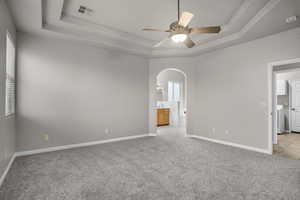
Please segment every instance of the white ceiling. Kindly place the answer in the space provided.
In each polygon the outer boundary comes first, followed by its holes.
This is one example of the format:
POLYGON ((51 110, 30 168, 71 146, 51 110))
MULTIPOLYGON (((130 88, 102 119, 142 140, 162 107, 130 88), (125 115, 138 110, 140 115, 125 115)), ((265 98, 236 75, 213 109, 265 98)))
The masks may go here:
MULTIPOLYGON (((141 31, 142 28, 147 27, 154 27, 162 29, 168 29, 171 23, 177 20, 177 0, 117 0, 104 0, 100 1, 94 0, 65 0, 64 13, 68 16, 73 16, 100 25, 105 25, 123 31, 140 36, 147 39, 158 41, 165 37, 167 33, 150 33, 141 31), (94 10, 91 14, 82 14, 77 11, 81 4, 94 10)), ((242 4, 243 0, 228 0, 224 1, 216 0, 182 0, 181 10, 191 12, 195 14, 195 16, 191 23, 192 27, 193 26, 222 25, 228 23, 230 19, 235 12, 242 4)))
POLYGON ((72 0, 9 0, 8 2, 17 25, 18 30, 33 33, 61 36, 111 48, 115 48, 132 53, 148 56, 157 56, 194 55, 235 44, 298 27, 300 26, 300 20, 290 24, 285 23, 286 18, 295 15, 300 16, 300 0, 228 0, 224 1, 216 0, 181 0, 181 10, 193 12, 195 16, 190 25, 191 26, 207 26, 222 25, 222 32, 219 34, 192 35, 192 39, 199 45, 191 49, 176 45, 170 41, 165 43, 161 48, 153 48, 153 45, 167 36, 167 33, 159 33, 145 32, 141 31, 142 28, 149 27, 167 29, 170 23, 174 22, 177 17, 177 0, 72 0), (82 14, 77 11, 80 5, 85 6, 94 10, 89 14, 82 14))

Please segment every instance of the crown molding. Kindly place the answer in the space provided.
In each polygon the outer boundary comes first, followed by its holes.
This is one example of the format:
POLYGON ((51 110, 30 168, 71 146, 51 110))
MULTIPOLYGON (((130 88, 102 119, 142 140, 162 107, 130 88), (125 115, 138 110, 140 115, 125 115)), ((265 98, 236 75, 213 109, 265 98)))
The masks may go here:
POLYGON ((241 36, 247 32, 256 24, 267 14, 282 0, 270 0, 254 17, 246 24, 240 32, 241 36))
POLYGON ((133 44, 128 41, 119 41, 115 39, 109 38, 102 36, 100 41, 98 37, 86 37, 86 34, 80 33, 82 32, 72 31, 70 33, 69 29, 65 29, 60 26, 58 26, 54 24, 44 24, 42 29, 48 33, 56 34, 54 35, 59 36, 60 36, 64 38, 67 38, 85 43, 91 45, 112 50, 118 50, 129 54, 136 55, 144 57, 149 57, 151 54, 151 49, 142 48, 139 46, 133 44))
POLYGON ((195 55, 199 53, 206 52, 206 50, 209 51, 209 49, 213 47, 217 47, 225 44, 226 43, 232 42, 240 39, 256 24, 268 13, 282 0, 269 0, 267 4, 241 29, 237 32, 222 38, 202 44, 197 46, 192 49, 177 50, 169 50, 159 51, 161 50, 152 51, 152 56, 158 57, 161 56, 176 56, 185 54, 186 55, 195 55), (186 51, 186 50, 190 50, 191 51, 186 51))
POLYGON ((82 26, 80 27, 86 29, 87 32, 95 32, 98 34, 104 35, 105 36, 114 38, 120 40, 124 40, 132 42, 130 43, 135 43, 136 45, 140 45, 147 48, 152 48, 153 44, 157 41, 147 39, 134 34, 129 33, 109 27, 104 25, 100 25, 95 23, 93 23, 87 20, 82 19, 78 17, 70 15, 63 13, 61 17, 61 21, 66 23, 70 23, 77 26, 82 26), (89 30, 93 30, 94 31, 89 31, 89 30))
MULTIPOLYGON (((60 20, 64 22, 79 26, 84 26, 81 28, 86 28, 90 30, 93 30, 99 33, 108 37, 114 37, 117 39, 125 40, 130 41, 133 43, 137 43, 139 45, 144 46, 149 48, 153 48, 153 45, 159 42, 160 41, 152 40, 148 39, 134 34, 133 33, 129 33, 107 26, 89 21, 89 20, 84 19, 74 16, 68 14, 64 12, 64 6, 63 6, 62 5, 61 10, 60 20)), ((237 21, 239 21, 243 16, 245 12, 249 7, 249 6, 254 3, 258 1, 255 0, 244 0, 243 2, 237 11, 233 13, 232 17, 228 20, 228 22, 223 25, 222 26, 222 33, 232 32, 237 21)), ((197 43, 199 43, 210 38, 214 38, 214 36, 212 35, 208 35, 208 38, 202 39, 204 38, 200 38, 194 41, 197 43)), ((158 49, 170 49, 170 47, 168 48, 162 47, 158 49)), ((64 5, 66 0, 63 0, 63 5, 64 5)))
MULTIPOLYGON (((111 27, 99 24, 77 17, 68 14, 64 12, 65 5, 66 0, 63 0, 60 7, 61 11, 55 15, 60 15, 57 19, 59 18, 62 22, 70 23, 74 25, 86 27, 86 29, 93 30, 99 33, 108 37, 114 37, 118 39, 125 40, 135 43, 139 45, 144 46, 147 48, 153 48, 153 45, 159 42, 159 41, 152 40, 130 33, 125 32, 111 27)), ((233 13, 232 17, 228 21, 228 22, 222 25, 222 32, 219 34, 224 34, 229 33, 234 31, 234 25, 244 16, 245 12, 253 3, 257 3, 257 0, 244 0, 243 2, 237 11, 233 13)), ((216 37, 213 35, 207 35, 207 38, 199 38, 194 42, 200 43, 216 37)), ((169 49, 173 47, 168 48, 162 47, 160 49, 169 49)))
POLYGON ((227 24, 223 25, 223 31, 220 33, 225 35, 224 36, 214 37, 216 36, 211 36, 204 39, 197 40, 198 45, 192 49, 180 48, 168 48, 164 47, 156 49, 152 48, 156 41, 155 41, 109 27, 95 23, 64 13, 64 4, 65 0, 60 0, 60 11, 56 11, 55 16, 50 19, 47 15, 47 1, 41 0, 43 5, 42 8, 43 29, 49 31, 71 36, 75 39, 91 43, 95 43, 97 45, 112 48, 114 48, 134 54, 150 57, 190 56, 195 55, 209 51, 212 49, 220 48, 227 44, 234 43, 239 40, 282 0, 268 0, 259 11, 252 16, 246 25, 240 27, 236 30, 235 24, 237 24, 242 18, 245 13, 253 3, 257 3, 257 0, 245 0, 236 12, 231 17, 227 24))

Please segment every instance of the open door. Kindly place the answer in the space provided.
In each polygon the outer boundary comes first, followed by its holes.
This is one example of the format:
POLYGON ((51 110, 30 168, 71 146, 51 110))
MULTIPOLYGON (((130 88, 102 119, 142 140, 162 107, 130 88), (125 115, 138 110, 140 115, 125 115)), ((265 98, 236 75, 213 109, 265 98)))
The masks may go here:
POLYGON ((291 84, 291 104, 290 108, 291 112, 291 131, 294 132, 300 132, 300 80, 295 80, 290 82, 291 84))

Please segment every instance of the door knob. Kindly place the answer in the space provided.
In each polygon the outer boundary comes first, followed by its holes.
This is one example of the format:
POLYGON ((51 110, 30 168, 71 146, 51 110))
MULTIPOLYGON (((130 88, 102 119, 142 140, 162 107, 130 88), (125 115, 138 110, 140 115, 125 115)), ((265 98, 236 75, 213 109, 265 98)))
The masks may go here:
POLYGON ((296 109, 295 108, 291 108, 291 111, 295 111, 296 109))

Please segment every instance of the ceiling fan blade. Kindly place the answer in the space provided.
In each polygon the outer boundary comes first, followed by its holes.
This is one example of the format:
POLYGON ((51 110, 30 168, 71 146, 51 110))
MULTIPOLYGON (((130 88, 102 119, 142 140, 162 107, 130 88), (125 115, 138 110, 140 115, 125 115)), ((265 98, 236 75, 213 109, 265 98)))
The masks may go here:
POLYGON ((194 47, 195 45, 195 43, 191 40, 192 39, 188 36, 184 42, 187 47, 190 48, 194 47))
POLYGON ((221 27, 219 26, 213 26, 211 27, 206 27, 194 28, 190 28, 190 33, 219 33, 221 31, 221 27))
POLYGON ((149 28, 145 28, 141 30, 146 31, 162 32, 172 32, 169 30, 164 30, 149 28))
POLYGON ((156 48, 160 46, 165 42, 170 39, 168 38, 170 37, 166 38, 153 46, 154 47, 156 48))
POLYGON ((188 12, 182 12, 180 17, 179 20, 178 24, 184 27, 186 27, 190 22, 194 16, 192 13, 188 12))

